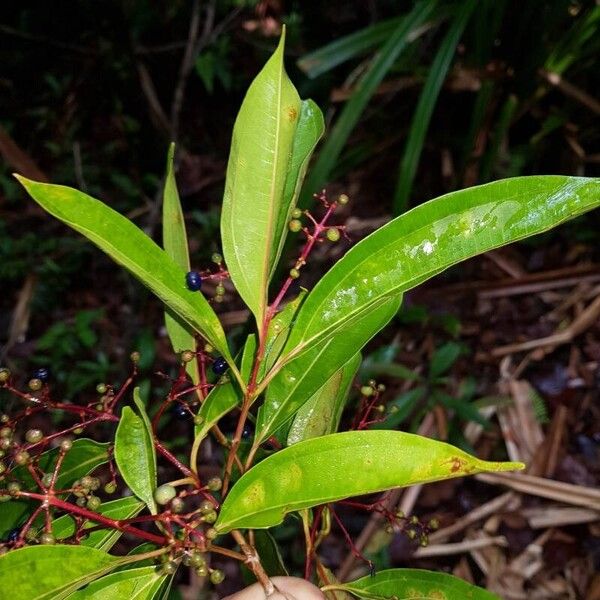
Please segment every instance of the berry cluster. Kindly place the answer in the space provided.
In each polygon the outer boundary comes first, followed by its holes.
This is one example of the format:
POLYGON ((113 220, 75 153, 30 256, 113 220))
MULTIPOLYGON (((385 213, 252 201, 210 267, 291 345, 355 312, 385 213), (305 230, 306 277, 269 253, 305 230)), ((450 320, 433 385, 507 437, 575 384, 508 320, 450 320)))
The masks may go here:
POLYGON ((203 282, 211 280, 216 281, 214 301, 218 303, 223 302, 225 295, 225 288, 222 282, 228 277, 228 273, 223 267, 223 257, 219 254, 215 252, 212 256, 212 262, 216 264, 219 270, 214 274, 207 271, 201 272, 194 270, 187 272, 185 276, 185 284, 188 290, 196 292, 201 290, 203 282))

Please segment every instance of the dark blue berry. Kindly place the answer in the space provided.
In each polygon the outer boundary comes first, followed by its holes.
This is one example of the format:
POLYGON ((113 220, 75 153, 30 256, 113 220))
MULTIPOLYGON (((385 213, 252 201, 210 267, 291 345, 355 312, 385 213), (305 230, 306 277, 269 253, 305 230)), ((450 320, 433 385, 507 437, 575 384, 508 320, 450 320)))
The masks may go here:
POLYGON ((242 434, 242 438, 244 439, 248 439, 252 437, 254 432, 253 426, 249 423, 246 423, 243 430, 242 434))
POLYGON ((182 404, 175 402, 171 408, 171 412, 174 417, 181 420, 187 420, 191 415, 187 407, 182 404))
POLYGON ((221 375, 225 373, 228 367, 227 362, 223 357, 217 357, 212 364, 212 368, 213 372, 217 375, 221 375))
POLYGON ((32 378, 41 380, 43 382, 47 382, 50 376, 50 374, 49 369, 48 369, 44 367, 37 369, 33 374, 32 378))
POLYGON ((202 278, 199 272, 195 271, 191 271, 186 274, 186 285, 189 290, 194 291, 200 291, 202 284, 202 278))
POLYGON ((7 540, 9 543, 13 543, 17 541, 18 538, 20 533, 20 529, 18 528, 14 528, 16 529, 11 530, 8 535, 7 540))

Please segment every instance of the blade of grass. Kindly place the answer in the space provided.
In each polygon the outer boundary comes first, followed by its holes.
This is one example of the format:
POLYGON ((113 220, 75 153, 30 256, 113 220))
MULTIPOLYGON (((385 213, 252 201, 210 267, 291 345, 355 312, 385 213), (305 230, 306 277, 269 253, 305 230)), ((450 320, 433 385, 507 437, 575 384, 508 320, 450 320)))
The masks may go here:
POLYGON ((394 214, 398 215, 406 210, 414 178, 421 153, 425 137, 438 96, 453 58, 460 38, 473 11, 477 4, 477 0, 468 0, 461 4, 440 47, 432 65, 427 79, 414 114, 400 166, 399 175, 394 196, 394 214))
POLYGON ((435 10, 437 2, 419 2, 413 9, 401 22, 377 55, 357 85, 355 93, 344 107, 336 123, 322 147, 317 160, 305 182, 300 202, 301 207, 306 205, 315 191, 321 188, 328 178, 351 132, 362 115, 365 108, 381 82, 398 57, 406 48, 411 40, 411 34, 422 25, 435 10))

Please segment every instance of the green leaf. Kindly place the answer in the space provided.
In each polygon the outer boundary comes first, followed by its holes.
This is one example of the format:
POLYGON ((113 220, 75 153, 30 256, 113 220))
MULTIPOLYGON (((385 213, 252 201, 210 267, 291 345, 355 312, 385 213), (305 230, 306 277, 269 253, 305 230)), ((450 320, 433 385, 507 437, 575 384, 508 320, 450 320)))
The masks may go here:
POLYGON ((13 600, 62 600, 78 588, 110 571, 124 561, 99 550, 84 546, 68 545, 40 546, 26 547, 11 551, 0 557, 0 589, 13 600))
MULTIPOLYGON (((74 481, 86 475, 102 464, 108 462, 108 444, 96 442, 85 438, 74 440, 71 450, 65 456, 56 483, 57 489, 64 489, 70 487, 74 481)), ((12 499, 2 505, 0 512, 0 538, 4 538, 11 530, 22 524, 22 521, 34 505, 39 503, 12 499)), ((45 473, 52 472, 59 450, 56 448, 43 453, 40 457, 38 465, 41 471, 45 473)), ((13 472, 14 477, 22 482, 24 489, 31 490, 38 488, 26 467, 17 467, 13 472)))
POLYGON ((432 356, 429 367, 429 378, 434 379, 442 375, 448 371, 458 358, 463 350, 463 346, 455 342, 447 342, 435 350, 432 356))
MULTIPOLYGON (((109 518, 117 520, 131 518, 137 515, 144 508, 145 504, 134 497, 126 497, 103 503, 97 512, 109 518)), ((121 531, 112 529, 101 529, 92 532, 82 539, 81 544, 87 546, 106 551, 110 550, 123 533, 121 531)), ((75 534, 76 530, 75 522, 70 515, 64 515, 53 521, 52 525, 53 533, 56 539, 60 540, 71 537, 75 534)), ((89 520, 84 528, 96 527, 97 523, 89 520)))
POLYGON ((285 29, 276 50, 249 88, 234 125, 221 217, 221 230, 224 255, 231 278, 242 298, 254 314, 260 328, 266 311, 268 282, 288 228, 281 217, 289 211, 289 200, 284 195, 301 107, 301 102, 297 92, 284 70, 285 29))
POLYGON ((421 93, 417 107, 414 113, 400 165, 399 175, 394 197, 394 211, 396 215, 404 211, 407 205, 415 174, 421 153, 425 137, 438 96, 455 53, 460 38, 473 11, 478 4, 478 0, 466 0, 458 4, 458 10, 445 37, 441 43, 421 93))
POLYGON ((115 436, 114 456, 121 475, 128 486, 135 495, 145 502, 152 514, 156 514, 156 506, 153 493, 156 488, 157 470, 152 430, 149 420, 142 402, 139 396, 139 388, 135 388, 134 393, 134 400, 141 416, 136 415, 130 407, 125 406, 122 411, 121 418, 115 436))
MULTIPOLYGON (((256 530, 254 533, 254 546, 261 561, 262 566, 269 577, 282 576, 288 576, 289 574, 284 564, 277 542, 268 530, 256 530)), ((249 570, 250 583, 257 580, 249 570)))
POLYGON ((221 534, 237 528, 267 528, 280 524, 287 513, 355 496, 377 492, 399 487, 440 480, 487 471, 506 471, 524 468, 521 463, 482 461, 446 443, 408 433, 392 431, 353 431, 323 436, 298 443, 271 455, 245 473, 234 485, 225 499, 215 526, 221 534))
POLYGON ((283 250, 291 214, 297 202, 304 180, 310 159, 318 142, 322 136, 325 129, 323 116, 318 106, 311 100, 306 100, 301 102, 300 114, 293 142, 291 158, 290 158, 283 196, 284 200, 281 204, 275 231, 282 232, 271 269, 269 280, 273 277, 280 256, 283 250))
MULTIPOLYGON (((190 271, 190 264, 188 242, 184 217, 177 188, 173 167, 175 147, 173 142, 169 147, 163 197, 163 246, 165 251, 182 270, 186 273, 190 271)), ((165 312, 165 325, 174 350, 177 354, 186 350, 196 351, 196 342, 193 329, 179 317, 168 308, 165 312)), ((186 369, 194 384, 199 383, 199 374, 197 360, 186 363, 186 369)))
POLYGON ((332 42, 320 48, 305 55, 297 61, 297 66, 311 79, 331 70, 350 59, 368 52, 387 40, 399 26, 406 17, 402 16, 389 19, 366 27, 343 37, 336 39, 332 42))
POLYGON ((404 292, 458 262, 495 248, 547 230, 567 220, 597 207, 600 203, 600 179, 559 176, 531 176, 503 180, 447 194, 417 207, 390 222, 357 244, 329 270, 305 299, 298 313, 280 362, 284 362, 337 335, 353 318, 378 305, 382 299, 404 292))
POLYGON ((313 346, 310 350, 290 362, 277 372, 267 389, 266 397, 258 412, 254 445, 256 447, 291 419, 301 406, 345 364, 379 331, 391 320, 398 309, 400 302, 399 298, 384 299, 375 310, 365 312, 347 320, 344 327, 339 334, 313 346))
POLYGON ((275 363, 284 347, 290 332, 293 320, 308 290, 302 289, 296 298, 287 303, 285 306, 270 322, 265 341, 265 347, 264 358, 259 369, 259 381, 261 381, 265 374, 275 363))
MULTIPOLYGON (((212 427, 217 424, 219 420, 241 402, 242 398, 241 392, 235 382, 227 381, 222 383, 218 382, 208 395, 202 404, 197 414, 202 419, 201 424, 195 427, 195 437, 204 438, 212 427)), ((246 340, 242 356, 240 371, 243 380, 247 382, 250 376, 256 350, 256 339, 255 335, 249 335, 246 340)))
POLYGON ((336 432, 339 426, 340 419, 351 388, 352 383, 361 362, 361 356, 358 352, 354 357, 333 375, 311 398, 300 407, 295 416, 287 436, 287 445, 291 445, 304 440, 336 432))
POLYGON ((448 574, 417 569, 391 569, 381 571, 373 575, 369 575, 352 582, 331 586, 350 593, 361 599, 376 600, 394 598, 398 600, 500 600, 498 596, 481 588, 472 585, 458 578, 448 574))
POLYGON ((228 361, 232 360, 221 324, 207 301, 200 293, 187 290, 185 284, 185 272, 145 234, 129 220, 98 200, 69 187, 35 182, 15 174, 15 176, 35 201, 51 214, 85 236, 118 263, 127 269, 154 293, 176 314, 210 342, 228 361))
POLYGON ((84 589, 69 596, 69 600, 150 600, 155 598, 167 577, 158 573, 156 567, 151 566, 121 571, 105 576, 93 582, 84 589))
POLYGON ((414 34, 434 12, 438 3, 434 1, 427 1, 416 4, 411 12, 400 20, 391 34, 374 59, 369 68, 360 79, 352 96, 344 107, 320 150, 319 155, 308 176, 304 185, 302 198, 300 204, 305 205, 310 199, 315 191, 320 190, 326 182, 341 153, 352 131, 361 117, 367 105, 383 79, 401 54, 414 39, 414 34))

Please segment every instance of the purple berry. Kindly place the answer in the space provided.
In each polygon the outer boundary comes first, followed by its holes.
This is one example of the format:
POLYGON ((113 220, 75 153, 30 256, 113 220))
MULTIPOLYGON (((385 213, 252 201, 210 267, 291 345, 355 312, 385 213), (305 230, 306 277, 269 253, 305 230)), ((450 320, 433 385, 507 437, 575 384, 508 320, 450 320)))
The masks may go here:
POLYGON ((49 369, 48 369, 44 367, 37 369, 33 374, 32 378, 41 380, 43 382, 47 382, 50 376, 50 374, 49 369))
POLYGON ((202 284, 202 278, 199 272, 195 271, 191 271, 186 274, 186 284, 187 288, 191 291, 200 291, 202 284))
POLYGON ((212 371, 217 375, 221 375, 225 373, 228 367, 227 362, 223 357, 217 357, 212 364, 212 371))

